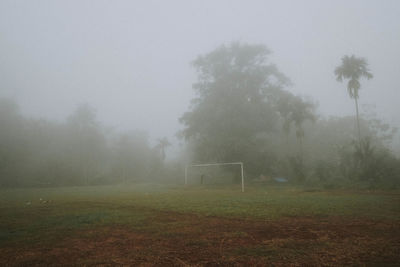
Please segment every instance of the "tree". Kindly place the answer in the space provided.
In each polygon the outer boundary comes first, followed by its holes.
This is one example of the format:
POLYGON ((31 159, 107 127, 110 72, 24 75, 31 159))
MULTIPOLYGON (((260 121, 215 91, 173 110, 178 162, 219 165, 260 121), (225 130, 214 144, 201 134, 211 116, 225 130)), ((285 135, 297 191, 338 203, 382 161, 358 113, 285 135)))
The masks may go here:
POLYGON ((68 124, 70 124, 76 131, 80 132, 84 132, 97 127, 96 117, 96 113, 92 107, 87 104, 83 104, 79 106, 78 106, 74 112, 74 113, 69 116, 68 119, 68 124))
POLYGON ((276 109, 278 110, 279 114, 283 120, 282 127, 282 131, 284 132, 286 141, 286 145, 288 148, 289 144, 289 137, 292 121, 292 112, 293 114, 292 104, 294 100, 295 96, 289 92, 285 91, 282 90, 281 94, 278 95, 276 101, 276 109))
POLYGON ((298 97, 293 99, 292 106, 291 120, 294 124, 296 128, 296 138, 299 144, 300 151, 300 155, 301 159, 303 156, 303 139, 305 135, 303 127, 303 123, 308 120, 312 122, 316 121, 316 116, 314 112, 315 106, 312 102, 305 101, 298 97))
POLYGON ((10 186, 21 185, 26 168, 20 167, 23 163, 27 162, 29 153, 26 148, 27 138, 27 133, 25 125, 26 121, 20 113, 18 105, 13 101, 8 99, 0 98, 0 185, 10 186))
POLYGON ((165 136, 164 138, 158 139, 158 143, 155 147, 154 149, 157 151, 162 161, 164 161, 166 156, 166 155, 165 151, 167 147, 171 145, 171 144, 165 136))
POLYGON ((69 117, 67 121, 68 141, 67 153, 69 157, 70 164, 75 166, 76 179, 82 178, 87 185, 90 181, 90 180, 98 176, 106 148, 106 141, 102 131, 100 125, 96 120, 96 113, 93 108, 86 104, 84 104, 77 107, 77 109, 69 117))
POLYGON ((115 154, 113 166, 114 168, 114 175, 120 177, 122 181, 126 182, 136 180, 136 181, 145 179, 148 175, 151 162, 151 151, 148 142, 148 135, 144 132, 132 132, 120 135, 115 144, 114 148, 115 154))
POLYGON ((342 64, 336 68, 334 72, 336 76, 338 81, 342 82, 344 79, 348 79, 347 89, 350 97, 355 100, 357 126, 359 143, 361 143, 361 139, 359 117, 358 101, 359 95, 359 90, 361 87, 359 80, 360 78, 365 77, 368 79, 374 78, 372 74, 368 68, 368 64, 366 58, 358 58, 353 55, 349 57, 347 55, 342 58, 342 64))
POLYGON ((283 121, 282 124, 282 130, 286 137, 286 145, 289 146, 289 136, 292 122, 296 128, 296 139, 299 144, 300 151, 302 155, 302 143, 304 135, 303 123, 308 120, 314 122, 316 118, 315 111, 315 104, 291 93, 282 89, 276 96, 275 102, 276 108, 283 121))
POLYGON ((304 123, 307 121, 315 122, 316 116, 314 112, 315 104, 291 93, 282 89, 281 91, 276 93, 275 107, 281 118, 282 130, 286 138, 286 153, 287 159, 286 172, 290 169, 292 170, 292 177, 296 177, 299 182, 303 182, 305 178, 305 167, 303 157, 303 141, 305 134, 304 123), (290 156, 289 136, 292 125, 294 123, 296 140, 298 146, 298 154, 295 156, 290 156))
POLYGON ((198 74, 198 80, 193 86, 197 97, 192 100, 191 108, 179 120, 186 127, 181 133, 186 140, 194 145, 195 160, 204 162, 217 161, 243 161, 254 164, 255 160, 249 160, 256 158, 259 167, 266 165, 265 160, 269 151, 266 146, 270 144, 269 135, 276 130, 277 122, 279 118, 271 102, 275 93, 288 83, 288 79, 280 72, 274 64, 268 63, 268 56, 271 52, 263 45, 253 45, 234 43, 229 46, 222 46, 207 54, 199 57, 192 63, 198 74))

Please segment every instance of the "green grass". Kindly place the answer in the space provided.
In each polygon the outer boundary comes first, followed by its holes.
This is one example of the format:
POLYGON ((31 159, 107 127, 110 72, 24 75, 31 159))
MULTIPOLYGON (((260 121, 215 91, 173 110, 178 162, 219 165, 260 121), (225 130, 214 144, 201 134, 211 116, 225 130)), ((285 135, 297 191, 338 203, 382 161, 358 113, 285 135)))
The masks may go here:
POLYGON ((170 210, 182 212, 200 213, 205 215, 245 217, 267 219, 275 219, 284 216, 350 216, 400 219, 400 195, 371 194, 357 193, 331 192, 304 192, 303 190, 294 188, 248 188, 245 193, 238 192, 238 189, 228 188, 196 188, 184 190, 180 189, 172 189, 166 192, 149 193, 144 195, 135 194, 128 201, 135 205, 157 209, 170 210))
POLYGON ((292 187, 248 187, 245 193, 241 193, 239 187, 176 187, 156 185, 122 185, 116 186, 73 187, 30 189, 0 189, 0 246, 7 245, 23 240, 28 245, 36 242, 53 241, 77 230, 97 226, 108 226, 122 225, 145 231, 162 231, 163 224, 148 224, 148 219, 154 216, 155 211, 171 211, 211 216, 238 217, 248 219, 274 220, 286 216, 310 216, 327 217, 332 216, 365 217, 379 219, 400 220, 400 194, 394 193, 379 193, 331 191, 316 191, 308 192, 300 188, 292 187), (50 200, 50 203, 43 204, 40 200, 50 200))

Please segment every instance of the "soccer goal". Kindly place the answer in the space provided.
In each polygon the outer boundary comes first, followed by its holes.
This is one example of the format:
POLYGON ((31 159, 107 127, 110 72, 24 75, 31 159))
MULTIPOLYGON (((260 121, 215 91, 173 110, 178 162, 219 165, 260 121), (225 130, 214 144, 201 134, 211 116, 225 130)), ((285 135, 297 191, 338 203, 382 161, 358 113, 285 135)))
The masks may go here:
MULTIPOLYGON (((240 165, 241 171, 241 191, 244 192, 244 176, 243 163, 241 162, 231 162, 227 163, 217 163, 199 164, 190 164, 185 166, 185 185, 189 184, 188 183, 188 173, 191 167, 204 167, 215 166, 234 165, 240 165)), ((203 179, 203 178, 204 177, 200 178, 203 179)))

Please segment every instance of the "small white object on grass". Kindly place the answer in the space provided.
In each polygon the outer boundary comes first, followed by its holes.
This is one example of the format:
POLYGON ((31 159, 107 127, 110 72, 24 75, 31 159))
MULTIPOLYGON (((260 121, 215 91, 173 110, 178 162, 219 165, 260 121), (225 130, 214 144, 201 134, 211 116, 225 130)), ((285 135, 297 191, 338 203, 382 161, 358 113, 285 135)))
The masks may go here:
POLYGON ((39 199, 41 204, 46 204, 52 202, 49 200, 45 200, 41 198, 39 199))

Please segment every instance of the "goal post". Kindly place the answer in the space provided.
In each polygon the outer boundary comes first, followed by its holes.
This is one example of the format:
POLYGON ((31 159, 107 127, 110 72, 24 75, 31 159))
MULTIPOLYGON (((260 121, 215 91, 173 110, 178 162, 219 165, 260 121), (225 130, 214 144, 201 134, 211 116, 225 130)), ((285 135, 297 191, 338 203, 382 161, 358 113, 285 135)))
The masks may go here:
POLYGON ((229 162, 227 163, 217 163, 199 164, 189 164, 185 166, 185 185, 187 185, 188 181, 188 169, 191 167, 200 167, 213 166, 232 165, 240 165, 241 169, 241 191, 244 192, 244 177, 243 162, 229 162))

